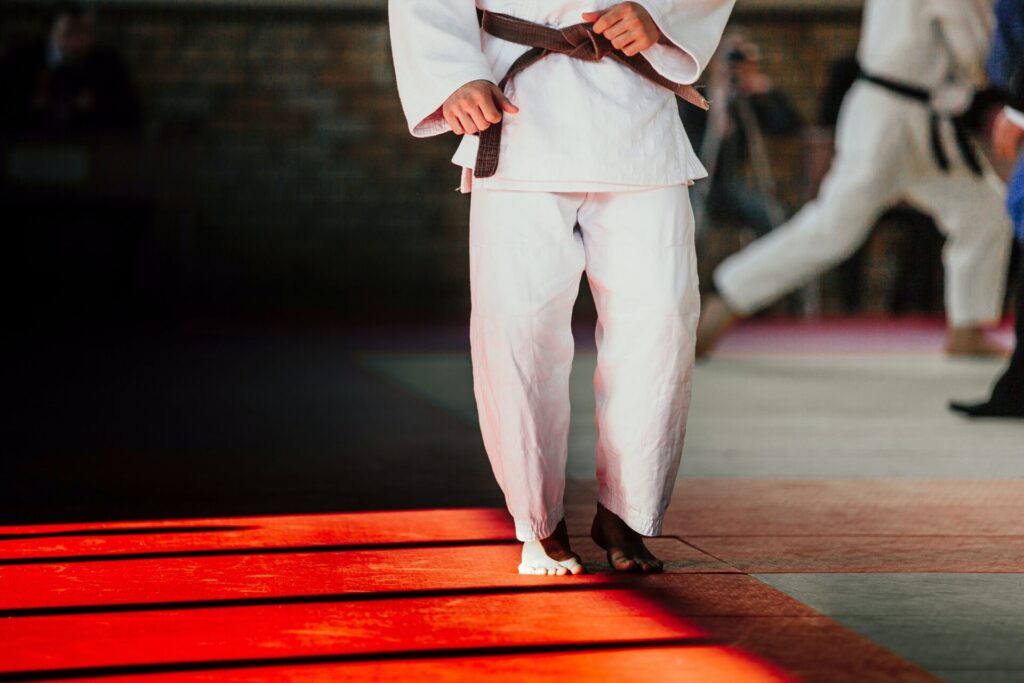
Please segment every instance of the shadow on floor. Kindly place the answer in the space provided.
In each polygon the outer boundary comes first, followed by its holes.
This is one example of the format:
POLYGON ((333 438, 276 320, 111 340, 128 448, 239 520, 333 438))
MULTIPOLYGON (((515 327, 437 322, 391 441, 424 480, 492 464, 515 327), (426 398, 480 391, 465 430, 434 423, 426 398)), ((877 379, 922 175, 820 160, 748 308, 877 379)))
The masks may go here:
POLYGON ((4 448, 0 460, 0 523, 227 516, 231 515, 500 505, 500 494, 492 478, 476 428, 361 368, 358 356, 383 348, 393 350, 405 343, 462 350, 468 346, 459 330, 447 330, 423 340, 407 330, 198 328, 171 331, 135 330, 99 333, 57 334, 8 342, 5 373, 4 448))

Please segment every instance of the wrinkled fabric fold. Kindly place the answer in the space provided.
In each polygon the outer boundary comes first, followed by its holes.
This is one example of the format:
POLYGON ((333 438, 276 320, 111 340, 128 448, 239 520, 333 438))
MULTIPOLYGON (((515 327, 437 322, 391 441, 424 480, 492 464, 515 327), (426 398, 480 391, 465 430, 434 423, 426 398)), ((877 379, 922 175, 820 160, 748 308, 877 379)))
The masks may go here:
MULTIPOLYGON (((463 169, 460 189, 466 193, 477 187, 550 191, 603 191, 615 187, 630 188, 682 185, 707 176, 680 122, 674 95, 611 58, 589 62, 553 53, 509 82, 506 93, 520 111, 503 117, 500 167, 491 178, 474 179, 479 136, 464 136, 452 161, 463 169)), ((476 10, 495 12, 556 29, 581 23, 585 12, 606 10, 618 3, 612 0, 389 0, 392 47, 400 96, 410 130, 417 136, 440 134, 451 131, 441 112, 446 98, 470 81, 483 80, 497 83, 527 48, 493 36, 480 29, 476 10)), ((640 4, 647 8, 663 35, 663 40, 640 53, 661 78, 680 84, 694 83, 710 60, 728 20, 735 0, 646 0, 640 4)))
POLYGON ((475 395, 485 448, 522 541, 548 537, 562 516, 570 420, 569 377, 575 351, 570 319, 582 274, 585 270, 598 312, 596 373, 593 380, 596 403, 596 472, 600 501, 641 535, 659 534, 682 456, 693 369, 695 329, 700 314, 692 214, 685 186, 612 193, 556 193, 477 190, 472 194, 470 228, 471 340, 475 395))
MULTIPOLYGON (((483 12, 482 29, 494 37, 531 48, 514 62, 498 85, 503 91, 515 76, 551 54, 561 54, 584 61, 597 62, 607 57, 625 65, 641 77, 668 90, 693 105, 706 110, 709 106, 707 100, 691 85, 672 82, 659 74, 643 55, 627 56, 616 49, 607 38, 594 32, 591 24, 581 23, 558 29, 551 28, 493 12, 483 12)), ((503 122, 499 121, 481 133, 474 174, 475 178, 487 178, 496 174, 499 161, 503 122)))

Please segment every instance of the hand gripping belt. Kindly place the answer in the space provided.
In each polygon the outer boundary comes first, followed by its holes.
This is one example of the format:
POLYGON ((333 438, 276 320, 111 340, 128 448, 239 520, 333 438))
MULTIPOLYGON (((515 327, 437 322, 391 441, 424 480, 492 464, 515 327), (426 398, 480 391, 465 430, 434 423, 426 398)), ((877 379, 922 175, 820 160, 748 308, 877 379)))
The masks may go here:
MULTIPOLYGON (((671 91, 688 102, 702 109, 709 109, 709 104, 693 86, 676 83, 661 76, 643 56, 637 55, 630 57, 615 49, 608 39, 592 30, 592 25, 587 23, 576 24, 560 29, 551 28, 506 15, 484 11, 482 22, 482 29, 494 37, 532 48, 515 60, 498 85, 503 90, 513 77, 550 54, 562 54, 586 61, 597 62, 607 56, 621 63, 648 80, 671 91)), ((496 172, 499 158, 502 127, 500 121, 479 134, 479 147, 474 174, 477 178, 492 177, 496 172)))

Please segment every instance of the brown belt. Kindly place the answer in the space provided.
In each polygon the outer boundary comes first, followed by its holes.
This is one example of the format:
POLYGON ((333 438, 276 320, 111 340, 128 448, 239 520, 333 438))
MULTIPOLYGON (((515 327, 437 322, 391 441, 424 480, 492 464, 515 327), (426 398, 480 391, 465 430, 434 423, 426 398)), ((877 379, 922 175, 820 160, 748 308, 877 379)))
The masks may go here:
MULTIPOLYGON (((483 30, 495 37, 532 48, 515 61, 498 85, 503 90, 513 77, 550 54, 564 54, 581 60, 595 62, 609 56, 648 80, 671 91, 688 102, 702 109, 709 109, 708 101, 692 86, 676 83, 661 76, 642 55, 627 56, 614 48, 608 39, 592 31, 592 24, 582 23, 559 29, 551 28, 506 15, 484 11, 482 22, 483 30)), ((502 127, 500 121, 479 134, 479 145, 474 176, 478 178, 492 177, 496 172, 499 158, 502 127)))

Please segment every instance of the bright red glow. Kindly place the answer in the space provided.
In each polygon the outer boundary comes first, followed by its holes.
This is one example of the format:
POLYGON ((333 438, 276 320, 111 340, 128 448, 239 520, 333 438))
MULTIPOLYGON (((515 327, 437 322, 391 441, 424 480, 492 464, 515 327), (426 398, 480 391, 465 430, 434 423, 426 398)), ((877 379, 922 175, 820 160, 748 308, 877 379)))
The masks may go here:
MULTIPOLYGON (((552 683, 610 681, 618 683, 650 683, 655 680, 677 683, 775 683, 792 679, 778 673, 773 673, 757 661, 732 648, 715 646, 687 648, 659 648, 561 654, 535 654, 519 656, 465 657, 454 660, 416 660, 397 662, 374 662, 337 665, 317 665, 223 670, 214 672, 158 675, 145 678, 156 683, 179 683, 210 680, 243 682, 285 681, 297 683, 324 681, 350 683, 408 683, 413 682, 448 683, 470 681, 477 683, 552 683)), ((120 683, 125 679, 119 677, 90 679, 98 683, 120 683)))
POLYGON ((286 516, 224 518, 0 527, 0 559, 186 551, 195 550, 291 547, 462 541, 509 540, 515 537, 510 522, 502 511, 490 509, 464 509, 460 510, 429 510, 286 516), (206 529, 219 526, 221 531, 185 531, 190 528, 206 529), (4 535, 36 537, 4 540, 4 535), (139 535, 123 533, 139 529, 139 535), (90 533, 95 535, 61 535, 90 533), (106 531, 117 535, 102 535, 106 531))
POLYGON ((0 539, 0 676, 42 675, 73 671, 93 677, 118 674, 172 680, 482 681, 649 680, 652 675, 675 681, 787 681, 777 668, 733 646, 655 602, 643 589, 643 583, 602 573, 574 579, 515 575, 518 552, 505 514, 492 510, 454 510, 3 528, 0 539))
MULTIPOLYGON (((410 591, 467 590, 491 588, 537 586, 539 580, 512 572, 518 561, 518 546, 509 545, 314 553, 298 553, 94 562, 1 567, 4 589, 0 597, 0 610, 29 609, 49 606, 116 605, 165 602, 254 599, 261 600, 293 596, 316 596, 410 591)), ((599 574, 580 577, 571 585, 610 584, 612 576, 599 574)))

